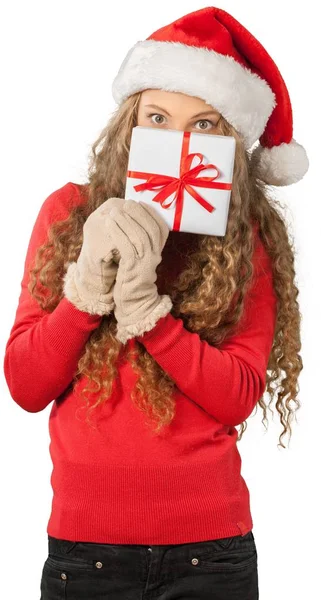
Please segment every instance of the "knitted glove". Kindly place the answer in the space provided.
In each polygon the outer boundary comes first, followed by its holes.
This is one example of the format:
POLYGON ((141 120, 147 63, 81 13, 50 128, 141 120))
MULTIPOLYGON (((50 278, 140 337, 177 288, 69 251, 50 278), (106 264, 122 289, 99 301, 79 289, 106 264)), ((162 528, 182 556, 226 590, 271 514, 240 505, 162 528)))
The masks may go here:
POLYGON ((63 289, 64 295, 80 310, 96 315, 101 315, 110 313, 114 309, 113 290, 120 256, 108 233, 108 225, 106 221, 107 210, 109 210, 114 206, 122 206, 126 201, 119 198, 109 198, 90 214, 83 226, 83 241, 81 250, 77 261, 70 263, 63 278, 64 282, 63 289))
POLYGON ((157 278, 156 269, 161 260, 161 254, 169 233, 169 229, 166 223, 153 208, 144 203, 127 199, 121 208, 112 208, 106 218, 106 224, 109 235, 120 254, 120 260, 114 288, 115 307, 114 312, 117 322, 117 339, 124 343, 129 339, 140 335, 152 329, 160 318, 168 314, 173 306, 169 295, 159 295, 155 282, 157 278))

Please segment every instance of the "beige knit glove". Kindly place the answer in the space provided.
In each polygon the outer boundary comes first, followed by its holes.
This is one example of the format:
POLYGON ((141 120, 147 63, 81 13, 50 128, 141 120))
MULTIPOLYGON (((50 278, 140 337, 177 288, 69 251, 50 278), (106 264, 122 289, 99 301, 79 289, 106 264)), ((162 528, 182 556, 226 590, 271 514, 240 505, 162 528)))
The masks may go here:
POLYGON ((163 218, 151 207, 144 203, 131 200, 126 200, 122 207, 112 208, 106 218, 106 224, 109 235, 120 254, 120 260, 114 288, 115 307, 114 312, 117 322, 117 339, 124 343, 129 339, 140 335, 152 329, 160 318, 168 314, 173 306, 169 295, 159 295, 156 284, 156 269, 161 260, 161 254, 169 233, 169 229, 163 218))
POLYGON ((97 315, 109 314, 114 309, 113 290, 120 256, 113 242, 108 233, 108 225, 106 221, 107 210, 110 211, 113 206, 121 207, 125 202, 122 198, 109 198, 90 214, 83 226, 83 241, 81 250, 77 261, 70 263, 64 276, 63 292, 72 304, 82 311, 97 315))

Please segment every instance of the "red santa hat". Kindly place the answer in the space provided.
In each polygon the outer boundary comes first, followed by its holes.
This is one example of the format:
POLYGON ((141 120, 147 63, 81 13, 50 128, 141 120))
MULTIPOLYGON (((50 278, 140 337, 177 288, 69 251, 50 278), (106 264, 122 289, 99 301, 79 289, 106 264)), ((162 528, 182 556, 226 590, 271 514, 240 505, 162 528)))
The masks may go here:
POLYGON ((224 117, 239 132, 247 150, 259 139, 259 144, 252 152, 252 160, 256 162, 259 178, 271 185, 287 185, 299 181, 308 170, 309 163, 305 149, 293 139, 293 123, 291 103, 286 85, 276 65, 265 49, 253 35, 226 11, 213 7, 208 7, 190 13, 157 30, 145 40, 137 42, 127 53, 113 82, 112 91, 114 99, 118 104, 135 92, 150 88, 180 92, 201 98, 220 112, 224 117))

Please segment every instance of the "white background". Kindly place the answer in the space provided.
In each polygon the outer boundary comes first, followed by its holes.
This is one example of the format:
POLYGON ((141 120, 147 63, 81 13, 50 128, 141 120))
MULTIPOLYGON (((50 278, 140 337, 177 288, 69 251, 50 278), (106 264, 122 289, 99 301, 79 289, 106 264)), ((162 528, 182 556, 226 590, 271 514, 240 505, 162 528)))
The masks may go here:
MULTIPOLYGON (((1 350, 6 343, 16 310, 26 250, 32 228, 42 202, 49 194, 69 181, 85 182, 90 148, 115 107, 111 94, 111 83, 128 49, 137 41, 145 38, 158 28, 189 12, 205 7, 206 3, 187 0, 157 3, 150 1, 127 2, 89 1, 32 1, 23 2, 12 1, 2 5, 0 18, 1 68, 1 174, 2 178, 0 234, 2 266, 1 350)), ((320 467, 320 354, 318 341, 320 337, 320 194, 318 158, 320 127, 319 99, 314 79, 320 74, 319 23, 311 1, 303 4, 271 0, 267 3, 246 0, 222 2, 219 6, 232 14, 261 41, 277 64, 289 88, 294 114, 294 138, 307 149, 311 169, 302 181, 286 188, 275 188, 277 197, 286 204, 288 220, 295 238, 297 282, 300 290, 299 302, 303 317, 301 354, 304 362, 299 395, 303 407, 298 411, 289 450, 276 448, 281 427, 277 411, 266 434, 262 422, 262 409, 248 420, 248 428, 239 446, 242 458, 243 474, 249 488, 259 566, 260 600, 316 598, 319 590, 320 496, 318 490, 320 467)), ((51 504, 48 420, 51 404, 43 412, 32 414, 24 411, 12 400, 2 373, 1 386, 1 590, 6 589, 5 600, 40 599, 40 580, 43 563, 47 555, 47 525, 51 504)))

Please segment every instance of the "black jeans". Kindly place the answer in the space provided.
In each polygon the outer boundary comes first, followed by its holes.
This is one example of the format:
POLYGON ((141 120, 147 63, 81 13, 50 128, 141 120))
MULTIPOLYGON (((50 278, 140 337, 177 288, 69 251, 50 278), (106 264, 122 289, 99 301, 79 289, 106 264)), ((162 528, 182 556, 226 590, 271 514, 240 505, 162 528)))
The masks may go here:
POLYGON ((152 546, 123 544, 118 545, 62 540, 48 536, 48 555, 43 567, 40 587, 42 600, 195 600, 255 600, 259 599, 257 561, 257 551, 253 532, 249 531, 245 536, 241 535, 206 541, 173 545, 156 545, 152 546))

